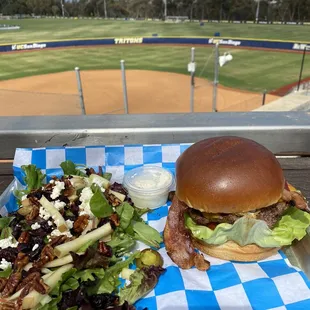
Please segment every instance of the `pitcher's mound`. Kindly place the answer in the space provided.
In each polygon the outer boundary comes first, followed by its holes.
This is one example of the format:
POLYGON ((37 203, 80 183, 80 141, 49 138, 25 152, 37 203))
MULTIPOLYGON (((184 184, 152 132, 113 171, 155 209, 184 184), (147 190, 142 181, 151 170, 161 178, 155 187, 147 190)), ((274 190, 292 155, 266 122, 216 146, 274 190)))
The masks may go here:
MULTIPOLYGON (((0 82, 1 115, 73 115, 81 113, 76 79, 74 71, 36 76, 0 82)), ((184 113, 190 111, 190 75, 163 72, 136 70, 127 70, 126 72, 129 113, 184 113)), ((120 70, 100 70, 96 71, 81 71, 82 83, 86 113, 91 114, 124 113, 122 79, 120 70)), ((262 105, 262 94, 237 90, 218 86, 217 107, 218 111, 250 111, 262 105)), ((212 111, 213 85, 205 79, 195 78, 195 112, 207 112, 212 111)), ((266 104, 274 100, 278 97, 267 95, 266 104)))

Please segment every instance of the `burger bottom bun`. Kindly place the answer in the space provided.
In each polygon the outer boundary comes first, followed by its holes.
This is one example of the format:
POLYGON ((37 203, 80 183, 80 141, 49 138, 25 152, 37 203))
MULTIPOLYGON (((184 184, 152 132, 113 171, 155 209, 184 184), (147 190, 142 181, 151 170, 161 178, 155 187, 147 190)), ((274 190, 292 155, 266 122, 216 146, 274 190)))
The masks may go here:
POLYGON ((244 246, 240 246, 236 243, 232 241, 229 241, 221 245, 210 245, 203 242, 194 238, 193 239, 193 245, 202 252, 213 257, 225 260, 229 260, 246 262, 257 261, 265 259, 273 255, 275 255, 280 248, 262 248, 258 246, 253 244, 244 246))

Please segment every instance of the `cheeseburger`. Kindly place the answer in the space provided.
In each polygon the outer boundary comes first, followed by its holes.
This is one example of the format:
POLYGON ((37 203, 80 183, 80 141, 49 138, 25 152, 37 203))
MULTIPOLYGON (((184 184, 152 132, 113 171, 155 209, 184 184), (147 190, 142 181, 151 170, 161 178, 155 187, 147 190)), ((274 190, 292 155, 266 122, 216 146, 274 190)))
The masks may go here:
POLYGON ((309 207, 303 195, 285 180, 281 167, 273 153, 261 145, 251 140, 238 137, 218 137, 201 141, 188 148, 178 159, 176 165, 176 192, 170 207, 164 232, 164 240, 168 255, 180 268, 187 269, 195 266, 201 270, 207 270, 210 265, 196 249, 207 254, 224 260, 247 261, 254 261, 264 259, 276 253, 279 248, 291 244, 295 239, 299 240, 303 238, 310 223, 309 207))

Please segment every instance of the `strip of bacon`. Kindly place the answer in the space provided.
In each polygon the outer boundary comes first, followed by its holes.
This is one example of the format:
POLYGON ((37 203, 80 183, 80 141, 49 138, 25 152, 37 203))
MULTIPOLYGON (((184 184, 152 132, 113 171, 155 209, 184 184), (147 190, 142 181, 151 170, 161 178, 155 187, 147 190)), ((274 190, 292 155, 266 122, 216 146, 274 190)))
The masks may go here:
POLYGON ((170 207, 168 216, 164 232, 164 241, 168 256, 169 255, 173 262, 183 269, 189 269, 195 265, 198 269, 202 271, 208 270, 210 267, 210 263, 204 259, 203 255, 196 252, 192 244, 190 234, 188 230, 185 226, 185 214, 188 207, 183 203, 175 196, 172 203, 170 207))
POLYGON ((310 209, 307 202, 301 194, 295 191, 291 191, 284 188, 282 196, 282 199, 286 202, 294 201, 295 205, 295 207, 299 209, 307 212, 310 213, 310 209))

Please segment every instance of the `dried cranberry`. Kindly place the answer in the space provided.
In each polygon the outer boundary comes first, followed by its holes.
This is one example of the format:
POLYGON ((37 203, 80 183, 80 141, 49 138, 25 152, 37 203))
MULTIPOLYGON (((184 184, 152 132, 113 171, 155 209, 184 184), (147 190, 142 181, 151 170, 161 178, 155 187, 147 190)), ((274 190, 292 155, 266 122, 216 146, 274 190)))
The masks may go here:
POLYGON ((40 189, 37 190, 32 192, 27 195, 27 198, 33 197, 38 199, 39 200, 41 199, 42 195, 42 190, 40 189))
POLYGON ((18 240, 22 232, 22 226, 21 224, 17 224, 13 227, 12 232, 12 234, 15 239, 18 240))
POLYGON ((119 304, 119 298, 118 296, 106 293, 102 294, 100 294, 91 296, 90 301, 90 302, 94 309, 106 309, 107 307, 111 307, 115 306, 119 304))
MULTIPOLYGON (((100 227, 106 224, 107 223, 111 223, 112 226, 113 224, 109 217, 104 217, 106 218, 101 218, 99 222, 97 227, 99 228, 100 227)), ((113 230, 113 225, 112 228, 113 230)))
POLYGON ((44 190, 43 195, 47 200, 51 202, 52 201, 54 200, 51 198, 51 192, 45 191, 44 190))
POLYGON ((44 247, 44 245, 39 245, 39 247, 33 251, 33 250, 29 253, 28 254, 30 263, 31 262, 36 261, 38 258, 39 260, 40 254, 42 251, 44 247))
POLYGON ((13 263, 15 260, 18 254, 18 249, 16 248, 12 248, 11 247, 4 249, 0 249, 0 260, 4 259, 9 262, 13 263))
POLYGON ((45 232, 50 233, 53 229, 53 227, 48 224, 48 221, 44 220, 42 221, 39 222, 39 223, 41 227, 39 227, 45 231, 45 232))
POLYGON ((58 303, 57 308, 60 310, 65 310, 72 307, 77 306, 79 307, 85 300, 86 298, 86 296, 83 289, 81 288, 79 288, 75 290, 70 290, 63 293, 62 296, 60 303, 58 303))
POLYGON ((19 243, 17 247, 18 251, 18 252, 22 252, 27 254, 27 253, 31 252, 32 248, 32 245, 29 243, 19 243))
POLYGON ((127 191, 123 186, 122 184, 116 182, 112 184, 110 188, 112 190, 116 192, 118 192, 126 196, 127 196, 128 192, 127 191))
POLYGON ((67 204, 71 203, 70 202, 70 200, 68 199, 69 198, 63 195, 61 195, 58 197, 58 201, 59 200, 66 203, 67 204))
POLYGON ((77 200, 76 202, 75 202, 71 204, 71 210, 72 212, 75 216, 79 216, 79 204, 77 200))

